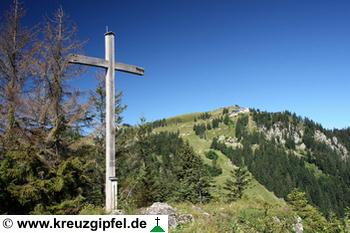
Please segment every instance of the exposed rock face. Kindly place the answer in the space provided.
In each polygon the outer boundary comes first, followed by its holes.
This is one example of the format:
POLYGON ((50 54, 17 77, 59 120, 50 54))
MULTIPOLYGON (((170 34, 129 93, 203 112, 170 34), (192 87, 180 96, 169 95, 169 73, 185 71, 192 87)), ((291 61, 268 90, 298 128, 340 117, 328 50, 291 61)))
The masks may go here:
POLYGON ((189 214, 180 215, 176 213, 176 209, 166 203, 162 203, 158 202, 153 204, 149 207, 141 210, 140 213, 146 215, 169 215, 168 222, 170 228, 174 228, 179 224, 183 224, 188 223, 194 221, 193 215, 189 214))
POLYGON ((226 137, 223 135, 221 135, 218 139, 219 142, 221 143, 225 143, 226 146, 230 146, 234 148, 241 148, 244 146, 239 142, 238 142, 237 138, 233 137, 226 137))
POLYGON ((240 108, 233 110, 230 114, 229 112, 229 117, 234 117, 240 115, 238 114, 242 114, 249 113, 250 112, 249 108, 240 108))
POLYGON ((303 228, 302 219, 298 216, 296 216, 296 222, 293 226, 294 232, 297 233, 303 233, 303 228))
MULTIPOLYGON (((302 142, 302 138, 304 134, 304 130, 289 124, 288 127, 283 127, 282 122, 278 122, 274 124, 270 127, 272 128, 268 129, 264 126, 260 127, 258 131, 264 134, 266 138, 271 141, 274 140, 276 143, 284 145, 286 144, 286 139, 291 138, 295 144, 300 150, 304 150, 305 146, 302 142)), ((341 144, 336 137, 330 138, 326 136, 322 131, 316 130, 314 136, 315 141, 326 144, 329 147, 342 157, 342 159, 347 159, 349 156, 349 152, 346 147, 341 144)))
POLYGON ((298 145, 302 143, 302 139, 303 131, 299 130, 298 128, 294 126, 289 124, 287 128, 283 128, 282 124, 280 122, 276 122, 269 130, 264 126, 260 128, 259 127, 259 132, 263 133, 267 139, 271 141, 272 140, 274 139, 276 143, 283 144, 283 146, 286 142, 286 138, 291 138, 297 146, 298 145))
POLYGON ((314 139, 319 142, 326 144, 328 146, 338 154, 342 156, 342 159, 345 159, 349 157, 349 153, 347 149, 340 143, 339 143, 337 137, 329 138, 322 132, 318 130, 316 130, 314 135, 314 139))

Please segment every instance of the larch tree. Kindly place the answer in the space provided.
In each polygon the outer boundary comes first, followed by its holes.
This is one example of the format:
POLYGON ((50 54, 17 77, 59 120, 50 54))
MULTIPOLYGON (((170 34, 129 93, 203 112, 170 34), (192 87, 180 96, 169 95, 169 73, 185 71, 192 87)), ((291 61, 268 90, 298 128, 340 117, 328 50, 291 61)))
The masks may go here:
POLYGON ((44 138, 45 154, 48 154, 47 160, 54 163, 58 163, 67 147, 68 142, 66 137, 67 133, 89 119, 88 112, 90 103, 80 104, 78 98, 80 94, 79 91, 69 91, 67 84, 67 80, 77 76, 81 73, 81 69, 69 64, 69 56, 82 48, 82 43, 76 39, 76 34, 77 30, 74 24, 70 22, 61 7, 59 8, 52 19, 48 18, 43 27, 42 39, 38 42, 40 50, 36 67, 36 73, 38 78, 37 87, 37 92, 35 100, 39 109, 33 109, 33 112, 37 112, 41 113, 37 117, 39 121, 39 126, 47 131, 42 135, 44 138))
POLYGON ((33 60, 33 54, 35 50, 31 43, 34 37, 33 30, 26 28, 21 25, 21 22, 25 14, 24 10, 18 0, 14 0, 10 10, 6 12, 3 22, 0 27, 0 105, 1 103, 0 126, 1 134, 5 134, 6 144, 7 146, 11 145, 12 147, 18 143, 13 143, 24 135, 22 129, 24 127, 23 120, 24 116, 22 110, 23 104, 22 97, 25 84, 30 75, 30 67, 33 60))

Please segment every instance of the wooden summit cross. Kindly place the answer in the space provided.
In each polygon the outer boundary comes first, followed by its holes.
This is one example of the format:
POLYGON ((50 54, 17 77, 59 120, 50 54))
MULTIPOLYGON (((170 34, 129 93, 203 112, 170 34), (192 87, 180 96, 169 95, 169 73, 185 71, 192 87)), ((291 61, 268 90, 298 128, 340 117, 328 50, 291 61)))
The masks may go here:
POLYGON ((115 63, 115 47, 114 43, 115 39, 115 35, 112 31, 105 33, 105 59, 103 59, 73 54, 68 61, 71 63, 99 67, 106 69, 105 83, 106 91, 106 167, 105 190, 105 209, 107 213, 109 213, 117 209, 117 182, 115 164, 115 70, 138 75, 144 75, 144 69, 140 67, 119 63, 115 63))

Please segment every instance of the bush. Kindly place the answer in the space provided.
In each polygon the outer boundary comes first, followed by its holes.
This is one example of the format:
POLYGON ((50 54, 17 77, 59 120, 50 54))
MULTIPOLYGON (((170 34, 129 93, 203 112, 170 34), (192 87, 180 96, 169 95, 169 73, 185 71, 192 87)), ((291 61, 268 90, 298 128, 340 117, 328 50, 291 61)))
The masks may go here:
POLYGON ((210 176, 214 177, 218 176, 222 174, 222 168, 216 165, 215 167, 214 165, 212 166, 207 165, 208 173, 209 171, 210 176))
POLYGON ((211 160, 217 160, 218 159, 218 155, 213 151, 211 150, 205 154, 206 158, 210 159, 211 160))

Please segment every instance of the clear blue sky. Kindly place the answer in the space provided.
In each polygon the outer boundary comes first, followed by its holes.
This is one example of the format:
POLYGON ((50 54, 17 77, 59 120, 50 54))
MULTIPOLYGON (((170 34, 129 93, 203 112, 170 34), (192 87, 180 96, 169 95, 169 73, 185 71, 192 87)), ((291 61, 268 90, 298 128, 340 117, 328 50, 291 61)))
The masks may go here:
MULTIPOLYGON (((62 6, 79 27, 79 39, 89 39, 84 50, 86 55, 104 57, 104 34, 106 25, 117 34, 117 59, 122 62, 145 66, 146 75, 142 78, 126 74, 117 73, 117 89, 124 92, 123 102, 129 106, 124 115, 125 122, 135 124, 142 115, 149 121, 185 113, 211 110, 219 107, 237 104, 269 111, 290 110, 300 115, 309 117, 328 128, 350 126, 350 1, 328 0, 283 0, 199 1, 181 0, 167 1, 139 0, 115 1, 37 0, 24 0, 24 4, 27 9, 26 23, 38 22, 46 15, 50 15, 58 6, 62 6)), ((77 79, 72 84, 85 90, 94 89, 96 82, 93 76, 95 70, 91 70, 83 77, 77 79)), ((0 7, 1 11, 9 5, 10 0, 1 0, 0 7)))

